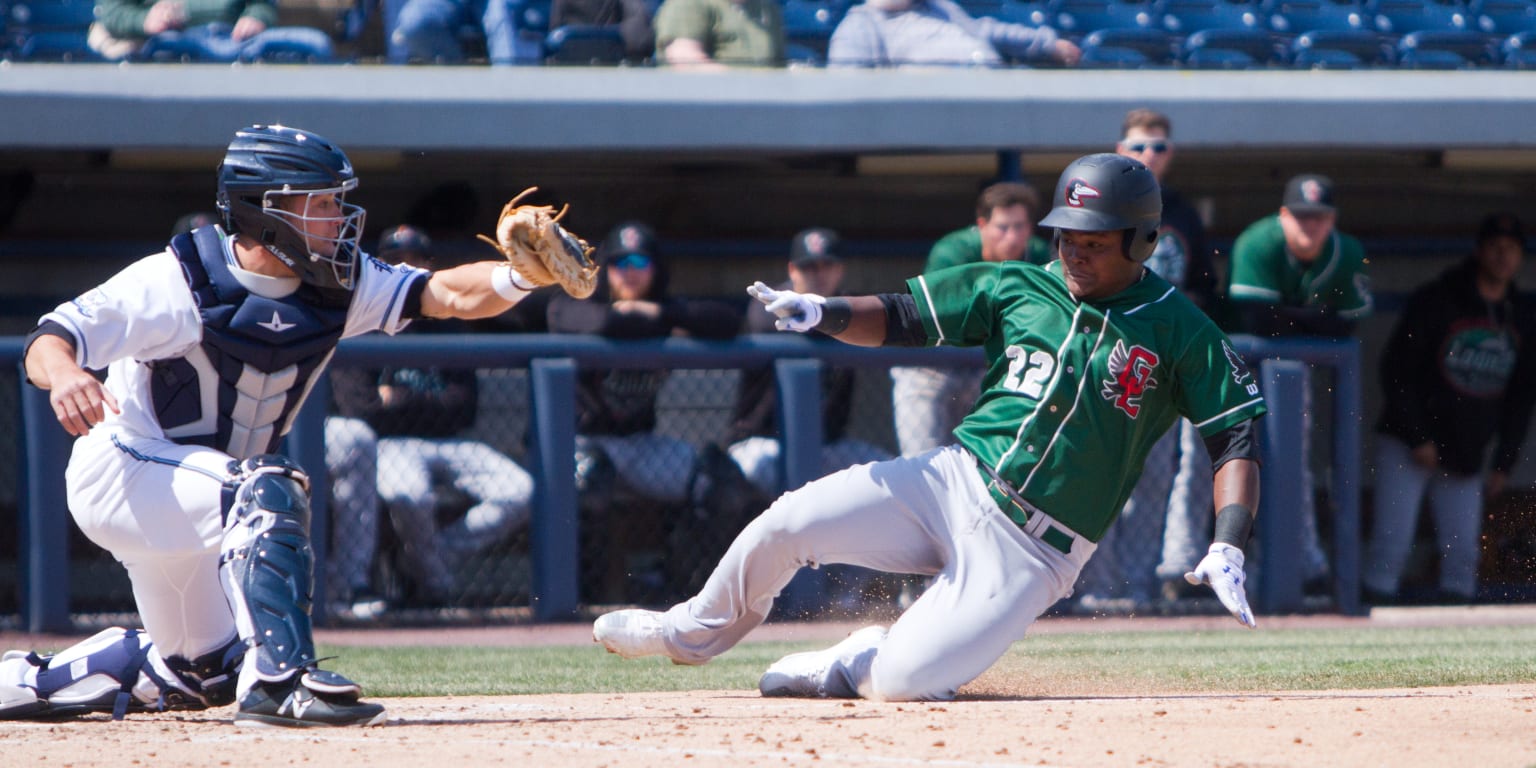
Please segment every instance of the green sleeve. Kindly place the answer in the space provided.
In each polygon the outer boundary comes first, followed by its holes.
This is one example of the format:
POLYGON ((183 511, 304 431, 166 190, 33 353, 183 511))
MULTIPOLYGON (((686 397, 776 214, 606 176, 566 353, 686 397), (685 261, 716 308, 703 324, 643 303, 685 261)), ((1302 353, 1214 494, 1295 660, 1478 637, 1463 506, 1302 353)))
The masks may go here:
POLYGON ((151 2, 140 2, 140 0, 98 0, 95 9, 96 18, 113 37, 124 39, 142 39, 146 37, 143 28, 151 2))
POLYGON ((1197 428, 1204 437, 1265 413, 1266 407, 1254 374, 1231 346, 1227 338, 1213 324, 1206 322, 1196 333, 1194 341, 1178 361, 1178 372, 1180 380, 1178 408, 1197 428))
MULTIPOLYGON (((1276 236, 1279 232, 1278 218, 1273 216, 1254 223, 1242 232, 1235 241, 1232 251, 1228 295, 1231 300, 1277 304, 1283 302, 1282 288, 1275 273, 1276 247, 1276 236)), ((1279 252, 1283 257, 1283 247, 1279 252)))
POLYGON ((1308 297, 1308 304, 1320 303, 1332 309, 1345 319, 1358 320, 1368 316, 1373 311, 1373 299, 1365 269, 1366 261, 1364 248, 1358 239, 1341 233, 1337 239, 1340 253, 1336 255, 1337 267, 1328 280, 1315 295, 1308 297))
POLYGON ((712 55, 710 11, 706 4, 700 0, 665 0, 658 9, 655 20, 655 29, 658 60, 661 60, 665 48, 677 39, 691 39, 699 41, 712 55))
POLYGON ((992 309, 992 297, 996 294, 1001 272, 997 264, 983 262, 944 269, 934 273, 926 273, 908 280, 908 286, 916 302, 918 311, 931 344, 950 346, 973 346, 985 342, 991 335, 995 318, 992 309))
POLYGON ((262 0, 246 0, 243 11, 239 14, 239 18, 249 17, 261 22, 268 28, 277 27, 279 14, 275 3, 262 0))
POLYGON ((949 233, 936 242, 930 251, 923 273, 928 274, 947 268, 980 261, 980 233, 975 227, 969 227, 949 233))

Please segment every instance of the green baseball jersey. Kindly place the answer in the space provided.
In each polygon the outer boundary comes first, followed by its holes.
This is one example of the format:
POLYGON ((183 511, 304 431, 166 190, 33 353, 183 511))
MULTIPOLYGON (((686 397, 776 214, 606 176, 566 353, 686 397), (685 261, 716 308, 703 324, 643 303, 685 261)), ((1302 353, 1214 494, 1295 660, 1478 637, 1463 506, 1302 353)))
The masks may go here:
POLYGON ((1278 215, 1259 220, 1241 233, 1234 244, 1231 261, 1231 274, 1228 293, 1231 300, 1257 302, 1290 306, 1325 306, 1346 319, 1357 320, 1371 314, 1373 302, 1365 271, 1366 260, 1363 245, 1355 238, 1335 230, 1311 264, 1300 262, 1287 248, 1278 215))
MULTIPOLYGON (((975 225, 947 234, 932 247, 923 271, 926 275, 945 268, 983 261, 980 229, 975 225)), ((1050 262, 1053 258, 1049 243, 1039 237, 1031 236, 1022 260, 1029 263, 1040 265, 1050 262)))
MULTIPOLYGON (((1097 542, 1121 510, 1136 483, 1152 445, 1182 414, 1208 436, 1266 412, 1255 378, 1213 322, 1172 285, 1149 270, 1139 282, 1109 298, 1083 303, 1069 293, 1058 261, 1044 267, 1015 263, 965 265, 907 281, 932 344, 984 347, 989 362, 977 404, 954 432, 959 442, 1031 503, 1084 537, 1097 542)), ((989 485, 1001 508, 1021 524, 1026 516, 1001 490, 989 485)))

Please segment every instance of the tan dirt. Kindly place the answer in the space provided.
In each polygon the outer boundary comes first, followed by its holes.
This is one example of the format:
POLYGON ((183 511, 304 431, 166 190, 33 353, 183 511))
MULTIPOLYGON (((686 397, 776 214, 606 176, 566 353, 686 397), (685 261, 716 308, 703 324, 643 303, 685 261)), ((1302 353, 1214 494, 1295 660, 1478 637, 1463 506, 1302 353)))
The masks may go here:
MULTIPOLYGON (((1079 682, 1030 680, 1031 696, 1018 696, 1016 683, 989 672, 966 689, 958 702, 930 703, 763 699, 753 691, 388 699, 388 725, 369 729, 249 729, 230 726, 231 711, 132 717, 116 724, 102 717, 60 722, 0 722, 0 766, 366 766, 414 768, 509 765, 537 768, 830 765, 919 766, 1524 766, 1536 765, 1536 685, 1507 685, 1363 691, 1205 693, 1165 694, 1097 689, 1079 682)), ((414 631, 320 632, 322 642, 514 644, 590 642, 587 624, 414 631)), ((1525 612, 1457 611, 1446 615, 1380 612, 1372 619, 1326 617, 1270 618, 1269 626, 1365 622, 1386 624, 1527 622, 1533 619, 1525 612)), ((1034 632, 1198 628, 1218 621, 1209 619, 1044 620, 1034 632)), ((763 626, 748 639, 840 639, 852 626, 845 624, 763 626)), ((46 637, 0 636, 0 647, 17 647, 17 641, 56 648, 46 637)))

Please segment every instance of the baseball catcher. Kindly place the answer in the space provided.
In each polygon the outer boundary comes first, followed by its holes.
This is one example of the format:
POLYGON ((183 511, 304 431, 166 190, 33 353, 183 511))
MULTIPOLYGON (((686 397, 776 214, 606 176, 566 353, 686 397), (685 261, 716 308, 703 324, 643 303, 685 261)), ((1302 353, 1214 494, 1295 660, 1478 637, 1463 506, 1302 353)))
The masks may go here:
POLYGON ((529 187, 508 202, 499 216, 495 240, 485 234, 478 237, 495 247, 507 258, 515 272, 529 285, 517 286, 526 289, 558 284, 572 296, 579 299, 590 297, 595 288, 598 268, 590 256, 592 249, 583 239, 567 231, 558 223, 569 208, 564 205, 557 213, 551 205, 518 205, 539 187, 529 187))

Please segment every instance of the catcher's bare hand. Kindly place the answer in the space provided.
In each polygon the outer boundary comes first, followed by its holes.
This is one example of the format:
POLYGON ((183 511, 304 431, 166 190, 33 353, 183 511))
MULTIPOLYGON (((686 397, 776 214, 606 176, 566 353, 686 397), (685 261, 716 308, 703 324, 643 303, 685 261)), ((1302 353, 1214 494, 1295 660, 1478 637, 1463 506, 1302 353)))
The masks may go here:
POLYGON ((539 188, 530 186, 506 204, 500 214, 495 239, 482 234, 478 237, 497 248, 509 262, 523 282, 535 287, 559 284, 568 294, 576 298, 587 298, 595 290, 598 268, 590 256, 592 248, 581 238, 563 228, 558 222, 568 210, 568 205, 557 211, 550 205, 518 205, 521 201, 539 188))
POLYGON ((50 381, 49 399, 57 419, 69 435, 82 436, 88 433, 91 427, 105 419, 107 408, 118 415, 122 412, 113 394, 89 372, 78 368, 72 371, 55 374, 50 381))
POLYGON ((1185 574, 1185 580, 1194 585, 1209 584, 1226 609, 1242 624, 1250 628, 1257 628, 1246 595, 1246 578, 1243 568, 1246 558, 1241 550, 1229 544, 1214 543, 1209 548, 1208 553, 1192 571, 1185 574))

